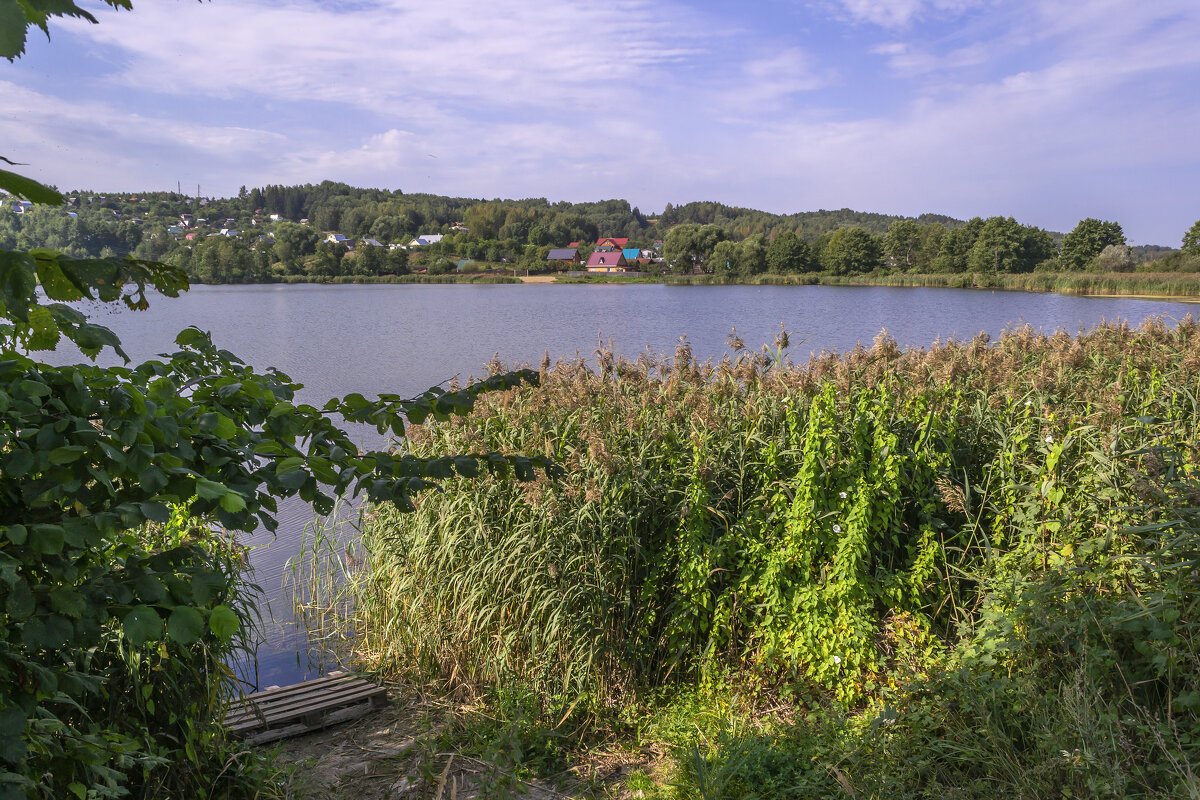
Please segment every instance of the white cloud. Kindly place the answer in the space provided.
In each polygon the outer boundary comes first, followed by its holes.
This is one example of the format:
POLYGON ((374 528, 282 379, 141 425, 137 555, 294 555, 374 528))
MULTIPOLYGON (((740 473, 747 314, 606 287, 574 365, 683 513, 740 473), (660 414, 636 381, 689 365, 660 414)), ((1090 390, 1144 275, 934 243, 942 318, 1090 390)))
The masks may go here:
POLYGON ((149 74, 160 91, 227 97, 248 94, 273 99, 342 102, 373 110, 426 105, 448 108, 467 103, 495 109, 553 107, 568 110, 594 108, 618 99, 623 92, 696 52, 692 23, 668 5, 632 0, 615 4, 593 0, 566 3, 502 2, 483 4, 466 0, 440 0, 436 3, 399 0, 363 4, 350 12, 310 0, 292 0, 280 3, 204 4, 142 4, 135 13, 105 18, 100 26, 65 22, 80 34, 125 51, 126 65, 117 78, 130 86, 143 86, 149 74))
POLYGON ((970 7, 979 4, 974 0, 838 0, 844 10, 854 21, 871 23, 886 28, 903 28, 920 19, 941 14, 955 15, 970 7))
POLYGON ((285 138, 277 133, 245 127, 209 125, 156 116, 122 112, 101 101, 65 101, 0 80, 0 140, 5 141, 5 151, 30 164, 23 173, 64 187, 143 188, 162 185, 162 176, 196 178, 194 165, 219 161, 246 160, 279 147, 285 138), (185 177, 171 164, 187 164, 185 177))

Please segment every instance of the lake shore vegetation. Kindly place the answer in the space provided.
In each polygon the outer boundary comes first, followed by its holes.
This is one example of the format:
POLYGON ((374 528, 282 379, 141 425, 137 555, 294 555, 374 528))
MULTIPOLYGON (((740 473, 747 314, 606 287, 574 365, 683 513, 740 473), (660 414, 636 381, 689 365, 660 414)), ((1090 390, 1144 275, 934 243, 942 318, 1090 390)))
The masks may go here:
POLYGON ((646 214, 623 200, 553 204, 543 198, 491 201, 359 188, 329 181, 314 185, 247 188, 230 198, 192 197, 177 193, 103 194, 92 191, 70 191, 63 207, 26 207, 10 201, 0 207, 0 249, 53 248, 75 257, 127 255, 179 265, 194 283, 229 283, 369 281, 418 274, 473 281, 515 270, 559 275, 583 268, 570 262, 547 260, 553 248, 573 248, 582 260, 608 239, 638 252, 636 269, 667 281, 729 283, 864 282, 882 285, 967 285, 1047 291, 1191 296, 1190 276, 1200 273, 1200 248, 1194 226, 1183 234, 1178 248, 1154 245, 1129 246, 1119 223, 1088 218, 1066 233, 1049 232, 1002 216, 961 220, 931 213, 910 218, 840 209, 780 215, 705 201, 666 207, 662 213, 646 214))
POLYGON ((530 769, 562 762, 549 756, 600 741, 610 748, 665 748, 671 764, 662 774, 630 776, 626 789, 657 798, 958 797, 1195 797, 1200 705, 1197 575, 1200 568, 1200 326, 1189 317, 1173 328, 1160 321, 1048 335, 1025 328, 903 351, 884 334, 871 346, 790 364, 785 333, 773 348, 737 353, 717 364, 696 364, 684 340, 672 358, 621 359, 602 347, 593 362, 542 363, 540 384, 486 396, 466 418, 410 429, 410 452, 424 454, 471 445, 545 455, 563 466, 564 477, 514 485, 480 476, 449 492, 422 496, 411 516, 373 505, 362 519, 361 548, 311 567, 341 574, 304 602, 313 627, 346 636, 360 664, 431 692, 480 698, 530 769))

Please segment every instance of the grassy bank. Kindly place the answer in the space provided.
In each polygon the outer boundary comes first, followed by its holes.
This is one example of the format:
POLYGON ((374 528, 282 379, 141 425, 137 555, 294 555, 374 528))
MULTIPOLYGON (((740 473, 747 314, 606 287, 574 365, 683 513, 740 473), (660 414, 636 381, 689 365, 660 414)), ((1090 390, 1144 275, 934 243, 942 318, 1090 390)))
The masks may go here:
POLYGON ((1036 272, 1017 274, 950 273, 923 274, 903 273, 836 276, 825 273, 813 273, 801 275, 758 275, 744 280, 708 275, 686 276, 664 276, 661 282, 678 284, 711 285, 749 284, 754 285, 795 285, 884 286, 940 288, 979 288, 1084 295, 1118 295, 1192 298, 1200 296, 1200 273, 1093 273, 1077 272, 1049 273, 1036 272))
POLYGON ((416 452, 464 450, 546 453, 565 467, 562 480, 519 483, 481 477, 424 498, 413 516, 371 508, 353 568, 338 557, 325 563, 347 571, 310 602, 315 627, 352 628, 356 655, 376 670, 443 691, 504 698, 520 697, 521 723, 554 738, 590 729, 630 746, 663 743, 673 755, 670 775, 638 776, 644 797, 1195 797, 1200 738, 1199 453, 1200 327, 1189 319, 1177 326, 1103 327, 1077 337, 1020 331, 901 352, 892 340, 795 365, 786 362, 786 343, 714 364, 694 364, 685 343, 671 359, 630 362, 599 352, 597 369, 578 362, 544 365, 541 386, 488 397, 471 417, 414 431, 416 452))
POLYGON ((517 278, 501 275, 486 275, 475 273, 437 275, 413 274, 397 276, 338 276, 325 279, 315 279, 309 276, 287 276, 281 279, 282 283, 294 284, 305 283, 350 284, 449 284, 460 283, 483 284, 509 284, 522 282, 517 278))

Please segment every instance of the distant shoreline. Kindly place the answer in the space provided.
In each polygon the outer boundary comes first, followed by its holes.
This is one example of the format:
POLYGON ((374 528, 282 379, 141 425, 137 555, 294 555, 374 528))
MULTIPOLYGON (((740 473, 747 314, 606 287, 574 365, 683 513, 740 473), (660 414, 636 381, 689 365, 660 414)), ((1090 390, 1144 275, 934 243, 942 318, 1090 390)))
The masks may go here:
MULTIPOLYGON (((1200 302, 1200 273, 1033 273, 986 275, 961 273, 949 274, 904 274, 839 276, 824 274, 784 275, 759 275, 746 279, 701 274, 686 276, 672 275, 627 277, 616 273, 569 277, 561 273, 518 275, 497 271, 485 273, 433 275, 415 274, 399 276, 342 276, 326 279, 291 276, 277 284, 474 284, 547 285, 646 284, 724 286, 844 286, 979 289, 1101 297, 1160 299, 1200 302)), ((201 285, 238 285, 234 284, 196 284, 201 285)))

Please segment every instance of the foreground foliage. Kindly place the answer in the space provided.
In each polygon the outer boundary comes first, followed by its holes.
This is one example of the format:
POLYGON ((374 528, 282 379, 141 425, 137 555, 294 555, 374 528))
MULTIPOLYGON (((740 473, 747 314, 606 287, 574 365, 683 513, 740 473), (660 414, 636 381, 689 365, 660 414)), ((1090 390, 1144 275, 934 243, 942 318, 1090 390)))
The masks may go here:
POLYGON ((89 322, 70 302, 86 299, 144 309, 151 287, 171 296, 188 287, 180 270, 134 259, 70 259, 54 251, 0 252, 0 643, 0 797, 236 795, 255 785, 255 758, 226 749, 216 719, 221 702, 233 690, 225 664, 247 629, 248 604, 239 552, 209 526, 232 530, 274 529, 277 498, 296 495, 327 513, 337 496, 351 493, 411 510, 413 495, 450 476, 505 471, 526 478, 547 461, 468 449, 434 459, 389 451, 360 453, 333 415, 403 437, 406 424, 467 413, 481 393, 538 379, 531 371, 504 374, 453 392, 436 387, 415 398, 346 396, 319 408, 293 402, 300 386, 272 368, 260 373, 212 344, 209 334, 190 328, 178 336, 179 352, 133 367, 47 366, 22 352, 53 349, 64 337, 92 358, 106 346, 124 355, 113 332, 89 322))
POLYGON ((600 351, 598 371, 578 362, 544 366, 540 387, 492 395, 463 421, 419 429, 417 451, 475 445, 543 452, 565 465, 568 478, 515 486, 480 478, 469 492, 425 497, 403 524, 384 507, 372 510, 364 522, 366 572, 339 586, 360 656, 381 669, 446 687, 522 686, 538 699, 546 726, 586 713, 601 720, 661 707, 662 697, 687 686, 740 695, 743 723, 679 737, 682 793, 705 797, 925 796, 926 790, 962 796, 1189 796, 1200 727, 1200 651, 1197 647, 1197 410, 1200 327, 1188 319, 1178 325, 1107 326, 1076 336, 1012 330, 993 343, 984 337, 903 352, 885 337, 868 347, 791 366, 778 348, 706 366, 693 363, 684 344, 672 360, 627 362, 600 351))

